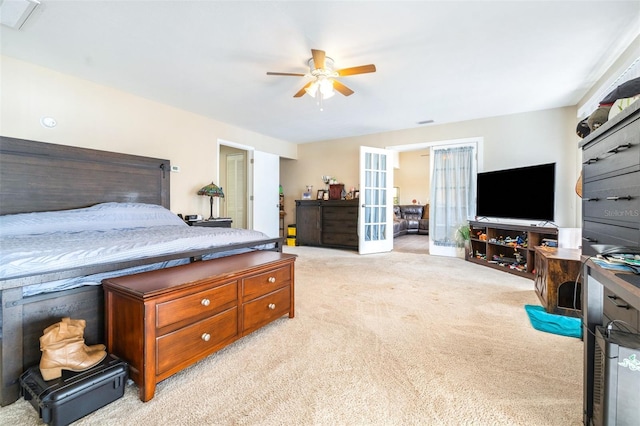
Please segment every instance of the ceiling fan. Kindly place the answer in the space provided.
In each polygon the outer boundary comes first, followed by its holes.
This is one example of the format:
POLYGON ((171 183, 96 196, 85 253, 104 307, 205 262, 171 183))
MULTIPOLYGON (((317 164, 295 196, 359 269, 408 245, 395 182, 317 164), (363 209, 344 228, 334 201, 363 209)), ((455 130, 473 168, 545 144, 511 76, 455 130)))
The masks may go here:
POLYGON ((296 93, 293 97, 301 97, 306 93, 313 97, 318 96, 320 100, 329 98, 334 95, 334 89, 345 96, 349 96, 355 92, 349 88, 335 78, 340 77, 375 72, 377 68, 372 64, 333 70, 334 63, 333 59, 327 56, 324 50, 311 49, 312 57, 308 61, 310 71, 306 74, 298 73, 267 72, 267 75, 307 77, 314 78, 309 82, 296 93))

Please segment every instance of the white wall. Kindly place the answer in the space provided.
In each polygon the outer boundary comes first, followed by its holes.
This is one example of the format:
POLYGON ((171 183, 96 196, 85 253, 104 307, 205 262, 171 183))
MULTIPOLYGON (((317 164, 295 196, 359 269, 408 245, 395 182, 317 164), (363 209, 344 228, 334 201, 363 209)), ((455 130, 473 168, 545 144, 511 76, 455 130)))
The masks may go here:
MULTIPOLYGON (((313 184, 315 188, 322 188, 321 175, 334 175, 346 186, 358 186, 358 156, 359 146, 386 147, 480 137, 484 138, 484 170, 491 170, 532 165, 543 163, 556 162, 556 224, 562 227, 580 227, 581 203, 574 189, 581 168, 578 145, 580 140, 575 133, 577 121, 574 107, 547 110, 424 127, 299 145, 298 161, 286 161, 281 164, 281 175, 286 198, 285 205, 287 223, 295 223, 295 200, 307 184, 313 184)), ((535 183, 524 183, 521 194, 505 194, 505 199, 516 202, 518 197, 535 197, 535 183)))
POLYGON ((399 163, 399 168, 394 170, 394 186, 399 188, 399 204, 404 205, 411 204, 414 199, 420 204, 424 205, 429 204, 430 184, 430 158, 428 149, 423 149, 398 153, 399 163))
POLYGON ((218 163, 217 140, 222 139, 253 147, 259 150, 290 158, 297 158, 297 145, 252 132, 107 87, 99 85, 4 56, 0 56, 0 134, 4 136, 167 159, 181 168, 180 172, 171 174, 171 210, 177 213, 209 215, 209 198, 196 195, 197 190, 218 177, 218 163), (39 121, 44 115, 57 119, 58 125, 52 129, 42 127, 39 121))
MULTIPOLYGON (((558 163, 557 206, 556 223, 564 227, 579 227, 580 207, 573 188, 580 169, 575 108, 564 108, 410 129, 301 145, 297 146, 165 105, 0 55, 2 96, 0 100, 0 134, 6 136, 169 159, 173 165, 181 166, 181 173, 172 173, 171 194, 171 209, 175 212, 208 215, 208 199, 196 195, 197 189, 218 176, 217 140, 222 139, 299 161, 285 160, 281 161, 281 180, 285 193, 286 223, 295 223, 295 201, 308 183, 316 189, 323 187, 321 175, 335 175, 347 188, 358 185, 358 154, 360 145, 382 147, 480 137, 484 138, 484 169, 488 170, 554 161, 558 163), (54 129, 45 129, 39 123, 41 116, 53 116, 59 123, 54 129)), ((535 186, 525 186, 522 196, 535 196, 535 186)))

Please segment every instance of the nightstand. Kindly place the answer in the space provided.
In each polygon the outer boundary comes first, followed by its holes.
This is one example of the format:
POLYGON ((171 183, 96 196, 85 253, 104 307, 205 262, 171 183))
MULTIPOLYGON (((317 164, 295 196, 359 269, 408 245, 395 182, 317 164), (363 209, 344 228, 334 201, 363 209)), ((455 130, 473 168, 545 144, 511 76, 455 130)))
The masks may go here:
POLYGON ((233 220, 230 218, 218 218, 216 219, 208 220, 190 223, 191 226, 218 227, 230 228, 233 220))

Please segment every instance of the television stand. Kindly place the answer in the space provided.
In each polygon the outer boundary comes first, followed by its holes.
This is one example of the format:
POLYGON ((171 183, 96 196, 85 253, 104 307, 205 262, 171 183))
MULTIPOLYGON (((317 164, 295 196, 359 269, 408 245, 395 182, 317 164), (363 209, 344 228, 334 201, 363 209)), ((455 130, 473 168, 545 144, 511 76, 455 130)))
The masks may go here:
POLYGON ((544 239, 557 239, 558 233, 558 227, 549 227, 470 221, 471 247, 472 255, 467 254, 466 260, 528 278, 534 279, 535 260, 536 256, 534 247, 541 245, 544 239))
POLYGON ((550 225, 557 228, 557 225, 550 221, 544 221, 535 226, 539 226, 544 227, 546 225, 550 225))

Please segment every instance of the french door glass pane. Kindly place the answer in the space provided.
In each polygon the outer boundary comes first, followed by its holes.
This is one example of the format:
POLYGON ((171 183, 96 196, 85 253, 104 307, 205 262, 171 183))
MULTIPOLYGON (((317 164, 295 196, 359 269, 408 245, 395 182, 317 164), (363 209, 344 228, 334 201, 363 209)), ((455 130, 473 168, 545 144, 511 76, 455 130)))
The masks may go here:
POLYGON ((387 156, 381 154, 365 153, 365 170, 364 174, 365 180, 364 196, 365 210, 365 241, 374 241, 386 239, 386 195, 387 197, 386 186, 388 177, 386 172, 387 156))

